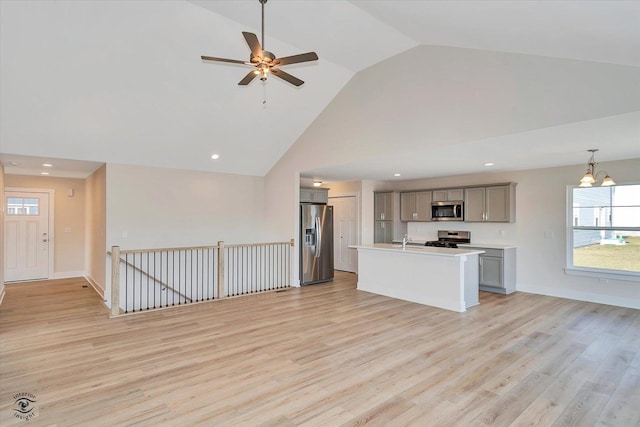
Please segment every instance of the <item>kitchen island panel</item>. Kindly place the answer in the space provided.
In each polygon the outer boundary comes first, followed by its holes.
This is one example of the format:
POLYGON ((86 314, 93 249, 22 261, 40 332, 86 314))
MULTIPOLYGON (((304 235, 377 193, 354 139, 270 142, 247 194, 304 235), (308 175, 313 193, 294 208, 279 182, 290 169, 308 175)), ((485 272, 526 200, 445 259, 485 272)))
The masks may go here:
POLYGON ((359 262, 358 289, 378 294, 463 313, 467 308, 478 304, 478 252, 470 251, 464 255, 446 256, 439 254, 429 254, 424 251, 398 250, 381 250, 359 247, 358 262, 359 262))

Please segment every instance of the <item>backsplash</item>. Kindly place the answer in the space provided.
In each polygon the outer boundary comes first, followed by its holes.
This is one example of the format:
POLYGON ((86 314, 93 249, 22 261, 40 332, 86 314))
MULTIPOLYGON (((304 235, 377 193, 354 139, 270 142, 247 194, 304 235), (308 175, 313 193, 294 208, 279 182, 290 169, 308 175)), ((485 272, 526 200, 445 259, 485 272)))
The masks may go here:
POLYGON ((415 240, 437 240, 437 230, 452 230, 471 231, 471 243, 518 244, 517 231, 515 223, 469 223, 453 221, 449 222, 407 222, 407 234, 410 239, 415 240))

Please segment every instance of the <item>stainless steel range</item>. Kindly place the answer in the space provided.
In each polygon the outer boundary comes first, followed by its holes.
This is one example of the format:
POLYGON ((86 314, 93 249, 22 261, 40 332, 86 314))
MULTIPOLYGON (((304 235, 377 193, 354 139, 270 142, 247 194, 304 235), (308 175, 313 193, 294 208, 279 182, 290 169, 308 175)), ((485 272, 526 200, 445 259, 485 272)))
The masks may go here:
POLYGON ((458 248, 457 244, 469 243, 471 242, 470 237, 470 231, 465 231, 439 230, 438 233, 438 240, 432 241, 426 241, 425 246, 439 247, 454 248, 458 248))

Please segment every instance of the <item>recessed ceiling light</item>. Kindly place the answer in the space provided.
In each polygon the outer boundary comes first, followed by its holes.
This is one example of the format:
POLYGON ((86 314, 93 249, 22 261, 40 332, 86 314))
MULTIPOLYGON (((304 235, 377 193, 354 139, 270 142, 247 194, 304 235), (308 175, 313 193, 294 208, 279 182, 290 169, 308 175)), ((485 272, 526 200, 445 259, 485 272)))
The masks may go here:
POLYGON ((42 166, 45 167, 53 167, 53 165, 49 163, 43 163, 42 166))
POLYGON ((396 173, 395 172, 394 177, 399 177, 402 175, 400 173, 396 173))
POLYGON ((213 160, 216 160, 220 158, 220 155, 218 154, 212 154, 211 157, 213 160))
POLYGON ((492 166, 495 164, 492 162, 487 162, 489 163, 485 163, 484 166, 492 166))
POLYGON ((49 172, 42 172, 39 174, 44 175, 49 175, 49 172))

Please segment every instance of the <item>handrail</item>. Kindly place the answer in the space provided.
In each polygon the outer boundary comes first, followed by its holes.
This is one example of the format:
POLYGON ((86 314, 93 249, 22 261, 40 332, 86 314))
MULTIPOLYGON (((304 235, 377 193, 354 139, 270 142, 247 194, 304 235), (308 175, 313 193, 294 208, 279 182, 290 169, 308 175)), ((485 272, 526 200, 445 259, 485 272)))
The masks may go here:
POLYGON ((274 242, 262 243, 242 244, 238 244, 226 245, 225 243, 225 247, 229 248, 242 247, 255 247, 273 245, 282 245, 287 244, 293 246, 294 246, 295 240, 296 239, 290 239, 290 241, 274 242))
MULTIPOLYGON (((180 296, 192 302, 191 298, 183 294, 178 290, 166 283, 147 272, 143 270, 134 264, 124 259, 120 258, 120 262, 131 267, 135 270, 158 283, 164 287, 171 290, 176 293, 180 296)), ((131 253, 132 251, 120 251, 120 253, 131 253)), ((107 251, 107 254, 111 256, 112 255, 111 251, 107 251)), ((142 251, 133 251, 135 252, 144 252, 142 251)))
POLYGON ((130 253, 149 252, 172 251, 188 250, 209 249, 216 249, 219 247, 216 245, 207 245, 205 246, 181 247, 165 248, 161 248, 139 249, 135 249, 121 250, 120 253, 123 254, 130 253))

